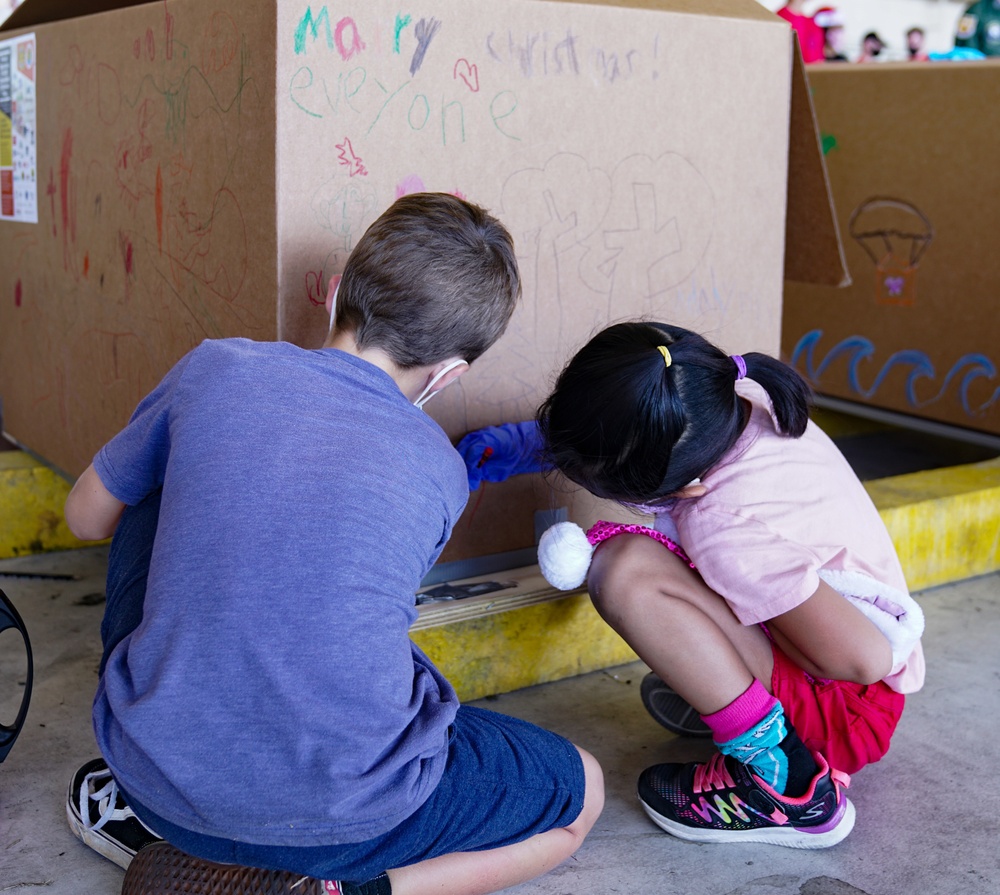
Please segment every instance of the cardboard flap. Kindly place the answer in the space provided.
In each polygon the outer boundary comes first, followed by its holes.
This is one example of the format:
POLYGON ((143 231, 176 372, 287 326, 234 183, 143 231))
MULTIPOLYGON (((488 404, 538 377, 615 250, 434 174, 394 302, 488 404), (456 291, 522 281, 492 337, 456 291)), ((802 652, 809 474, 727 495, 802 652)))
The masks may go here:
POLYGON ((150 0, 90 0, 84 3, 67 0, 28 0, 14 10, 7 20, 0 24, 0 31, 10 31, 75 17, 137 5, 150 0))
POLYGON ((785 278, 792 281, 829 286, 847 286, 851 283, 838 226, 822 146, 821 138, 805 68, 797 42, 793 40, 794 52, 793 56, 788 167, 788 192, 786 225, 785 278))

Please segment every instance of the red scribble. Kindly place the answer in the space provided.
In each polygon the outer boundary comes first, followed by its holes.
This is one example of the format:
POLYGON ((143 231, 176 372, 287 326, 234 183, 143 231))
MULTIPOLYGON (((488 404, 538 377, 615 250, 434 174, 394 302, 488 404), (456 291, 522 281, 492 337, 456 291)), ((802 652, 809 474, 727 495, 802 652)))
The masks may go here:
POLYGON ((155 209, 158 251, 162 255, 163 247, 163 182, 161 166, 158 163, 156 172, 155 195, 155 209))
POLYGON ((174 18, 170 12, 166 8, 167 0, 164 0, 166 48, 165 52, 166 58, 169 62, 173 57, 173 38, 174 18))
POLYGON ((335 144, 339 153, 338 157, 340 165, 345 166, 349 168, 349 176, 353 177, 356 175, 367 176, 368 172, 363 163, 362 159, 356 155, 349 139, 345 137, 343 143, 339 144, 335 144))
POLYGON ((483 500, 486 489, 486 483, 484 480, 480 486, 480 492, 475 502, 469 515, 467 526, 471 529, 473 524, 474 519, 483 500))
POLYGON ((366 48, 355 23, 350 17, 344 17, 336 24, 334 38, 336 46, 343 60, 347 61, 352 57, 366 48), (351 31, 351 46, 346 46, 344 42, 344 33, 349 27, 351 31))
POLYGON ((120 142, 116 150, 117 155, 115 175, 124 200, 134 210, 140 200, 149 195, 151 191, 148 176, 144 176, 142 168, 145 162, 149 161, 154 154, 154 146, 147 134, 153 123, 157 113, 153 100, 147 99, 136 109, 136 131, 120 142))
POLYGON ((119 233, 120 246, 124 263, 125 274, 130 277, 133 273, 134 269, 134 252, 133 245, 130 238, 123 233, 119 233))
POLYGON ((54 170, 50 168, 50 179, 46 188, 46 192, 50 199, 52 222, 52 234, 54 238, 58 234, 55 202, 55 197, 57 193, 57 188, 54 179, 54 170))
POLYGON ((237 55, 240 43, 239 32, 235 23, 229 15, 221 12, 216 12, 212 16, 204 32, 204 43, 201 49, 201 68, 205 76, 221 72, 231 64, 237 55))
POLYGON ((83 263, 83 276, 86 278, 89 274, 89 268, 90 264, 89 259, 89 253, 85 253, 83 263))
POLYGON ((137 130, 141 139, 140 151, 142 156, 140 160, 144 161, 151 157, 153 153, 153 146, 147 135, 147 131, 153 122, 156 115, 156 108, 152 99, 146 99, 139 107, 137 111, 137 130))
POLYGON ((133 51, 132 49, 133 57, 137 60, 140 58, 141 52, 141 42, 139 38, 135 38, 133 45, 133 51))
POLYGON ((129 138, 118 145, 116 152, 115 176, 121 192, 121 197, 133 211, 142 197, 143 188, 140 178, 139 166, 136 162, 133 138, 129 138))
POLYGON ((64 265, 69 270, 69 258, 70 242, 75 242, 76 232, 75 203, 75 194, 71 177, 71 164, 73 145, 73 133, 71 128, 67 128, 64 133, 60 165, 60 194, 61 216, 63 229, 64 265))
POLYGON ((23 289, 22 282, 19 278, 15 283, 14 296, 14 301, 15 307, 20 308, 22 304, 23 289))
POLYGON ((234 302, 240 292, 247 273, 249 249, 246 223, 238 199, 229 189, 223 188, 215 193, 211 210, 207 214, 195 212, 188 207, 186 198, 181 197, 179 207, 173 208, 167 218, 166 232, 169 258, 172 264, 187 272, 225 301, 234 302))
POLYGON ((464 201, 468 201, 468 197, 461 191, 457 189, 451 190, 451 194, 458 198, 464 201))
POLYGON ((151 28, 148 28, 146 32, 145 39, 146 50, 149 61, 155 61, 155 37, 151 28))
POLYGON ((324 306, 326 298, 323 288, 323 271, 308 271, 305 276, 305 285, 307 298, 312 305, 317 306, 324 306))
POLYGON ((480 87, 479 80, 478 67, 463 57, 457 60, 453 69, 453 78, 462 80, 473 94, 479 92, 480 87))

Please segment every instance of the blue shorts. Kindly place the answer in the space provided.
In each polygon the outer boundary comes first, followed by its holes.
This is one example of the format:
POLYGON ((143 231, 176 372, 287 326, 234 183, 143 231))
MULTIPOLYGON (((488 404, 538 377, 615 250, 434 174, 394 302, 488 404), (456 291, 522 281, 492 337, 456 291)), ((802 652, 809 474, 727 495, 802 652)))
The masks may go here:
MULTIPOLYGON (((567 739, 521 720, 473 707, 461 706, 451 729, 449 755, 443 778, 425 803, 412 816, 386 834, 361 843, 308 847, 252 845, 196 834, 168 823, 132 800, 127 800, 137 815, 172 844, 190 854, 217 862, 293 872, 316 878, 365 882, 384 871, 455 852, 488 850, 519 842, 541 833, 570 825, 582 811, 585 789, 584 767, 578 751, 567 739)), ((268 798, 267 781, 260 781, 261 798, 268 798)))

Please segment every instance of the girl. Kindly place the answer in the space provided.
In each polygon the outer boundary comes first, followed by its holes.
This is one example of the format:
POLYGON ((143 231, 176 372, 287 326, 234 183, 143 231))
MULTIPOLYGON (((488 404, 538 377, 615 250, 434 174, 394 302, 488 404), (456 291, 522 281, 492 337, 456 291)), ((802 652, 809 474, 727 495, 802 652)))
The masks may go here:
POLYGON ((655 528, 601 522, 585 536, 569 522, 548 530, 539 549, 539 562, 552 583, 565 588, 582 584, 595 545, 587 583, 596 609, 663 681, 699 713, 720 751, 707 764, 659 764, 641 773, 639 797, 650 818, 673 835, 700 842, 761 841, 801 848, 821 848, 840 842, 852 829, 855 809, 841 792, 850 774, 885 755, 907 694, 923 685, 922 614, 908 592, 894 547, 867 493, 833 443, 808 418, 810 390, 795 370, 762 353, 730 357, 693 332, 661 323, 622 323, 600 332, 570 362, 537 415, 547 463, 598 497, 616 500, 655 515, 655 528))

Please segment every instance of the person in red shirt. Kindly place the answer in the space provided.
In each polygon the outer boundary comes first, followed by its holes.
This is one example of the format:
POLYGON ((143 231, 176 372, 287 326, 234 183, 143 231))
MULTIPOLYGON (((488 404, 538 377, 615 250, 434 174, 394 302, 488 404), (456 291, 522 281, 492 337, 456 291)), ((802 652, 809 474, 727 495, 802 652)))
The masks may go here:
POLYGON ((804 14, 804 0, 790 0, 785 6, 778 10, 776 14, 790 23, 797 34, 804 62, 809 63, 824 61, 824 36, 823 29, 817 25, 813 17, 804 14))

